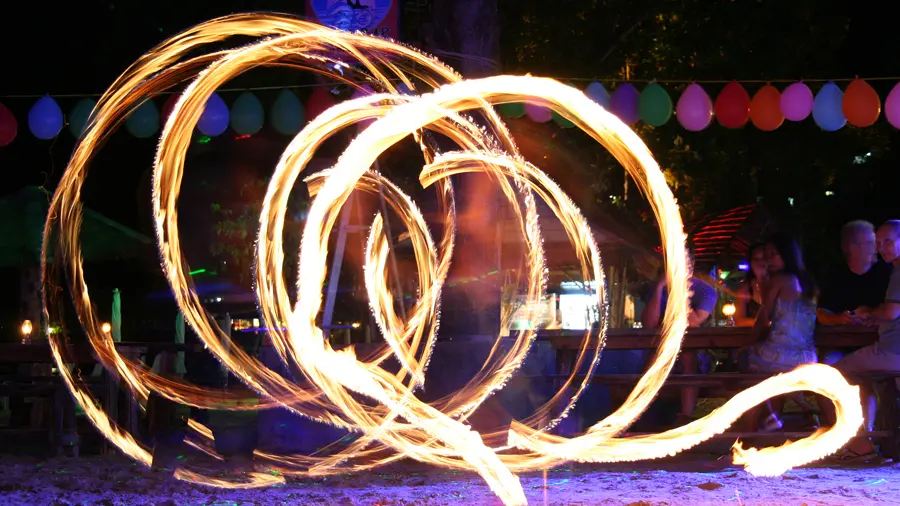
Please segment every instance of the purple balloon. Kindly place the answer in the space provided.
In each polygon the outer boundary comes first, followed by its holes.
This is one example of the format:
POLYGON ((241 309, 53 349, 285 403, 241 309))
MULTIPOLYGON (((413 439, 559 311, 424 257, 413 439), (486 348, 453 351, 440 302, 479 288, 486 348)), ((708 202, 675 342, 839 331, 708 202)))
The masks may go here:
POLYGON ((712 121, 713 117, 713 103, 710 97, 701 86, 695 83, 690 85, 682 94, 677 102, 676 111, 676 116, 680 124, 688 131, 701 131, 708 127, 712 121))
POLYGON ((628 125, 632 125, 638 121, 640 117, 639 110, 639 92, 631 83, 626 83, 617 87, 614 91, 610 99, 610 107, 612 112, 628 125))
POLYGON ((529 103, 525 103, 525 109, 526 115, 533 121, 540 123, 544 123, 549 122, 552 118, 552 111, 548 108, 529 103))
POLYGON ((595 81, 589 84, 586 88, 584 92, 586 96, 597 103, 605 109, 610 110, 610 96, 608 92, 601 83, 595 81))
POLYGON ((802 121, 809 117, 813 110, 814 102, 814 95, 805 83, 797 82, 790 85, 782 92, 780 100, 780 108, 786 120, 797 122, 802 121))
POLYGON ((884 106, 884 114, 890 124, 896 128, 900 128, 900 83, 898 83, 891 91, 887 97, 884 106))

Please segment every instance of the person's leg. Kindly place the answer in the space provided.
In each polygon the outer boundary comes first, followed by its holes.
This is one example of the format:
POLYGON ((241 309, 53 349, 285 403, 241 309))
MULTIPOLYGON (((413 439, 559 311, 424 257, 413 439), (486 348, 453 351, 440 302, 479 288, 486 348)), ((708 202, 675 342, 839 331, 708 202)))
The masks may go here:
MULTIPOLYGON (((682 388, 680 392, 681 398, 681 407, 680 418, 690 418, 696 406, 699 394, 699 388, 687 386, 682 388)), ((686 350, 681 353, 680 359, 683 374, 699 374, 698 357, 697 352, 692 350, 686 350)))
MULTIPOLYGON (((862 348, 846 356, 834 365, 846 377, 851 384, 859 385, 864 421, 864 427, 867 432, 873 431, 877 410, 877 397, 873 389, 863 381, 858 375, 870 371, 880 371, 897 370, 900 366, 900 355, 889 353, 880 348, 877 343, 862 348)), ((844 448, 844 452, 838 455, 838 459, 843 460, 857 456, 867 456, 874 453, 874 446, 868 435, 860 435, 850 440, 844 448)), ((833 425, 835 419, 834 408, 829 401, 827 411, 822 411, 829 423, 833 425)))

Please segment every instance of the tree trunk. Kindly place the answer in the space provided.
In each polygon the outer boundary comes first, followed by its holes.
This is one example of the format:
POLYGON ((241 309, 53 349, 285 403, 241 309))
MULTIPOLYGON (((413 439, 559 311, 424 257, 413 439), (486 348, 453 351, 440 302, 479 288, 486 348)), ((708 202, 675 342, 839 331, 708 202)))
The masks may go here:
MULTIPOLYGON (((502 283, 502 276, 487 276, 491 271, 500 271, 499 242, 497 223, 499 196, 496 186, 484 175, 473 174, 454 178, 457 190, 458 227, 457 236, 459 246, 456 250, 453 268, 450 273, 450 281, 463 281, 456 286, 463 292, 460 297, 448 297, 448 301, 456 300, 468 307, 445 313, 456 316, 443 319, 443 328, 450 334, 496 334, 500 329, 500 303, 502 283)), ((498 74, 499 34, 498 0, 433 0, 432 22, 426 29, 426 48, 469 79, 498 74)))

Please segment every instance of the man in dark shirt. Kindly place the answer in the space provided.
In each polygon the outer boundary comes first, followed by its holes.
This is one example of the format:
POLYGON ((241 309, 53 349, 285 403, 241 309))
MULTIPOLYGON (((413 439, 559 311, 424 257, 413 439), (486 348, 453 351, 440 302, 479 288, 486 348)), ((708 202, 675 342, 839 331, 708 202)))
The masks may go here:
POLYGON ((860 324, 864 322, 853 313, 859 307, 873 308, 879 305, 883 300, 893 268, 891 264, 878 261, 877 256, 874 225, 866 221, 859 220, 847 223, 841 230, 841 246, 847 263, 825 280, 818 311, 818 322, 823 325, 837 325, 860 324))

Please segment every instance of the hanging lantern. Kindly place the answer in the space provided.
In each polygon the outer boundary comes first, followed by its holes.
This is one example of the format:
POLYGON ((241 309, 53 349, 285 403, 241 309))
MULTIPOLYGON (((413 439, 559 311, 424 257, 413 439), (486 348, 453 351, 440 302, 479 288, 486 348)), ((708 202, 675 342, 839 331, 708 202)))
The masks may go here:
POLYGON ((32 107, 28 114, 28 121, 29 129, 36 138, 43 140, 49 140, 55 138, 62 128, 64 121, 62 110, 53 98, 47 95, 38 100, 32 107))
POLYGON ((874 124, 877 120, 881 112, 881 100, 876 91, 865 81, 857 78, 849 84, 844 94, 842 105, 842 111, 847 120, 847 122, 856 127, 868 127, 874 124))
POLYGON ((829 81, 820 90, 814 99, 813 116, 814 120, 819 127, 826 131, 836 131, 842 128, 846 123, 846 118, 843 113, 843 94, 840 88, 834 83, 829 81))
POLYGON ((716 98, 714 110, 716 119, 722 127, 733 129, 742 128, 750 118, 750 110, 751 100, 747 91, 740 83, 733 81, 725 86, 716 98))
POLYGON ((13 142, 17 134, 18 124, 14 115, 4 104, 0 103, 0 147, 6 146, 13 142))
POLYGON ((780 127, 784 120, 780 105, 780 92, 773 86, 768 84, 759 90, 755 94, 750 106, 750 118, 756 128, 763 131, 773 131, 780 127))
POLYGON ((668 93, 663 87, 656 83, 651 83, 640 93, 638 104, 639 117, 645 123, 651 126, 657 127, 666 124, 671 117, 673 110, 673 103, 668 93))
POLYGON ((230 123, 233 130, 240 135, 254 135, 260 131, 264 123, 264 110, 262 105, 256 96, 251 91, 245 91, 238 97, 232 105, 230 116, 230 123))
POLYGON ((292 136, 297 134, 303 127, 305 120, 305 115, 304 108, 302 103, 293 91, 286 89, 281 91, 272 106, 270 115, 273 128, 283 135, 292 136))
POLYGON ((617 86, 610 98, 610 105, 611 111, 623 121, 626 125, 631 125, 637 122, 640 117, 638 104, 640 95, 637 89, 631 83, 626 83, 617 86))
POLYGON ((814 97, 808 86, 805 83, 797 82, 790 85, 782 92, 780 100, 780 106, 782 113, 787 120, 797 122, 805 120, 812 113, 814 104, 814 97))
POLYGON ((204 110, 197 125, 198 130, 203 134, 209 137, 215 137, 225 132, 229 124, 229 108, 219 94, 213 93, 206 102, 204 110))
POLYGON ((146 100, 130 114, 126 122, 126 129, 134 136, 138 138, 148 138, 154 135, 158 131, 160 124, 159 113, 153 99, 146 100))
POLYGON ((676 107, 676 116, 680 124, 688 131, 701 131, 708 127, 712 121, 713 117, 713 104, 709 96, 701 86, 695 83, 688 86, 679 98, 676 107))

